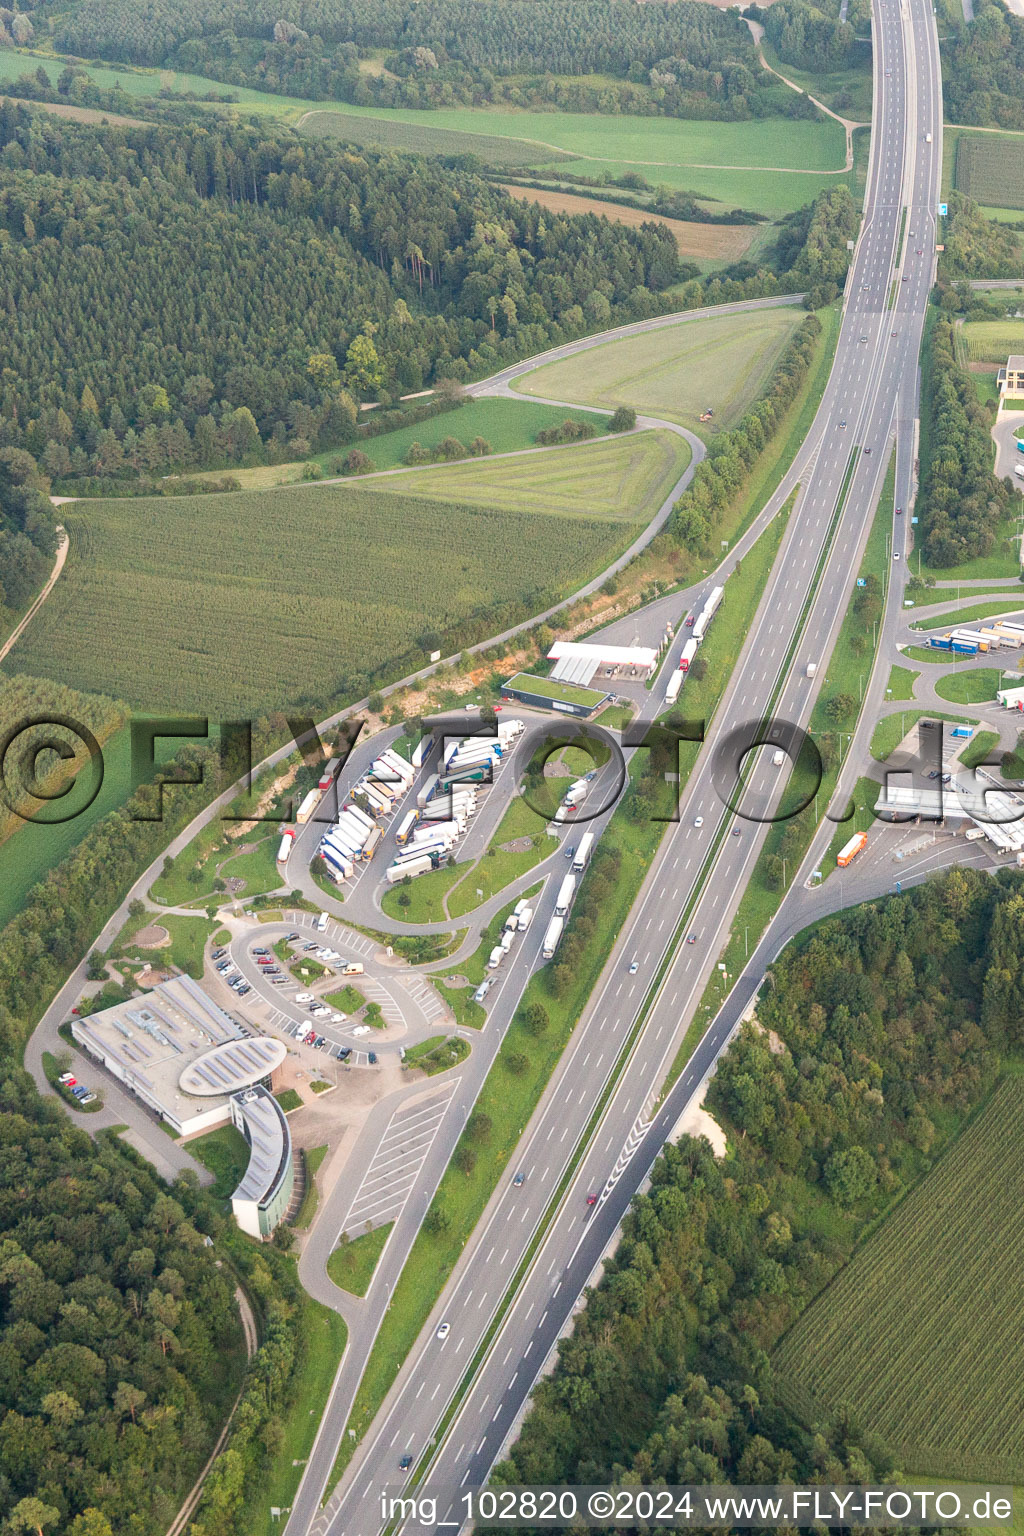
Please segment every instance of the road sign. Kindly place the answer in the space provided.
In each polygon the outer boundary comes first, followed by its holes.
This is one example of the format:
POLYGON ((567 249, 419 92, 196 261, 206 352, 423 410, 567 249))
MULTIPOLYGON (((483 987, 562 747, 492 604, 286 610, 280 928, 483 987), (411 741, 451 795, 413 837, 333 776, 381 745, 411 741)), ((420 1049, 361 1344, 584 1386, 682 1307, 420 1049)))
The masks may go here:
POLYGON ((938 204, 939 217, 946 217, 948 213, 948 204, 944 202, 938 204))

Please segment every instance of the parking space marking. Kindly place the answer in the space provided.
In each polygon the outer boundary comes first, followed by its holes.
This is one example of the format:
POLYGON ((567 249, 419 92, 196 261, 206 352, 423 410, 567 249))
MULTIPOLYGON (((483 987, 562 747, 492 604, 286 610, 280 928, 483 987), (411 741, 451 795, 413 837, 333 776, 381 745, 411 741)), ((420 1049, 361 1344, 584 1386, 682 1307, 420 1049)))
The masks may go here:
POLYGON ((416 1183, 417 1177, 441 1126, 458 1084, 457 1080, 448 1084, 438 1096, 396 1109, 384 1130, 346 1216, 345 1227, 350 1233, 361 1224, 381 1225, 397 1219, 416 1183))

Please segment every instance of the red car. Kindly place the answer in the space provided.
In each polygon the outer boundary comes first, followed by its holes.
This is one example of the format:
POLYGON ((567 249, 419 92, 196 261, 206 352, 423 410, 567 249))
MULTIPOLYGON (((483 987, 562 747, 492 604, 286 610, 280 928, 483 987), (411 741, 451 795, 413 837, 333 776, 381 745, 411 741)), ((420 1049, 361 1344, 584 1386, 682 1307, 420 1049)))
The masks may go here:
POLYGON ((592 1192, 587 1195, 586 1203, 588 1207, 592 1207, 596 1205, 598 1197, 596 1193, 592 1192))
POLYGON ((895 511, 896 515, 902 515, 903 511, 902 507, 896 506, 895 511))

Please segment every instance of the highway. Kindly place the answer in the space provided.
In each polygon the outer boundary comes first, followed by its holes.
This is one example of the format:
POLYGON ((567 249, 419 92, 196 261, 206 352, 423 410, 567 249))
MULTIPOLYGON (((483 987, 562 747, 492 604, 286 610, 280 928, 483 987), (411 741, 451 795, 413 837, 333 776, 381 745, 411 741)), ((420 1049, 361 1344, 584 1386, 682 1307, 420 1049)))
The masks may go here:
POLYGON ((765 836, 763 827, 748 817, 771 805, 785 776, 763 751, 757 755, 737 820, 721 801, 735 767, 715 757, 727 730, 771 713, 805 726, 826 668, 807 679, 807 661, 827 658, 836 637, 880 492, 894 435, 899 449, 898 484, 908 489, 921 327, 934 272, 935 211, 941 155, 941 87, 933 16, 925 0, 880 0, 874 11, 874 123, 865 215, 848 282, 842 330, 830 381, 791 476, 802 485, 773 571, 713 728, 682 796, 679 824, 670 829, 574 1036, 522 1142, 517 1164, 527 1177, 520 1188, 507 1178, 496 1192, 441 1300, 336 1493, 310 1528, 337 1536, 370 1536, 380 1528, 380 1490, 398 1491, 409 1476, 398 1471, 402 1455, 420 1463, 552 1200, 564 1171, 582 1143, 581 1160, 425 1477, 425 1490, 437 1494, 449 1530, 457 1528, 456 1490, 485 1480, 549 1351, 683 1104, 728 1040, 741 999, 720 1014, 664 1106, 651 1121, 651 1106, 713 967, 765 836), (594 1134, 586 1128, 614 1072, 616 1080, 594 1134), (908 208, 906 244, 897 267, 902 208, 908 208), (619 1060, 646 1005, 646 1014, 621 1070, 619 1060), (443 1342, 434 1333, 442 1318, 452 1326, 443 1342), (682 920, 697 942, 680 944, 682 920))

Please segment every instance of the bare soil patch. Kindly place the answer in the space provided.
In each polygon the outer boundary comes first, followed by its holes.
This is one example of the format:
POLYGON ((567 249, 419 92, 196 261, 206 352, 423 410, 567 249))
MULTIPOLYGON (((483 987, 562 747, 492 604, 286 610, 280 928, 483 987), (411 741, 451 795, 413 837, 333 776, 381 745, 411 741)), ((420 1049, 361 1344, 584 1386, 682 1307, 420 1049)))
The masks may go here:
POLYGON ((655 222, 665 225, 673 234, 680 254, 701 259, 724 259, 733 261, 739 259, 749 247, 756 232, 755 225, 732 225, 682 221, 637 208, 625 206, 595 198, 551 190, 503 184, 503 190, 519 200, 536 202, 552 211, 570 214, 594 213, 635 228, 646 222, 655 222))

